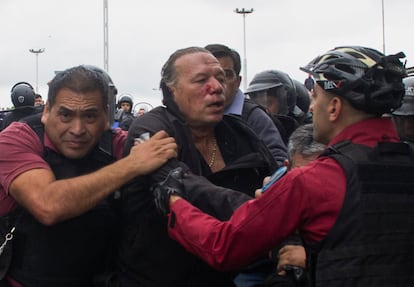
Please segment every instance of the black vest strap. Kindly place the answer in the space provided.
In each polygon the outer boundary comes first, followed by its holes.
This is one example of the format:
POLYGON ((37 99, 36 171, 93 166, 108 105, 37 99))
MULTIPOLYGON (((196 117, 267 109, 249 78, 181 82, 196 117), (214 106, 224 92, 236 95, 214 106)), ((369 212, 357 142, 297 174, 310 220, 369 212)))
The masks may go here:
POLYGON ((313 286, 410 286, 414 277, 412 273, 413 267, 414 251, 414 163, 412 150, 406 143, 380 143, 373 148, 354 144, 348 141, 332 146, 322 156, 329 156, 337 160, 344 170, 347 180, 347 189, 343 205, 336 222, 322 242, 307 249, 308 255, 308 262, 313 286))

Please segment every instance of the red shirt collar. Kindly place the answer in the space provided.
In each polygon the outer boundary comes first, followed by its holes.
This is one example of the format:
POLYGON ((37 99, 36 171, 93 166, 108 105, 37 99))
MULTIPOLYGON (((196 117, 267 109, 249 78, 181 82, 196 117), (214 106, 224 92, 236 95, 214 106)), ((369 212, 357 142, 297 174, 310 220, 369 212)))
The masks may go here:
POLYGON ((377 142, 383 141, 388 142, 395 142, 399 141, 398 135, 392 119, 388 117, 384 117, 382 118, 373 118, 361 121, 357 123, 351 125, 347 127, 335 137, 332 139, 328 145, 330 146, 337 143, 342 141, 349 140, 354 143, 366 145, 371 147, 375 146, 377 142))

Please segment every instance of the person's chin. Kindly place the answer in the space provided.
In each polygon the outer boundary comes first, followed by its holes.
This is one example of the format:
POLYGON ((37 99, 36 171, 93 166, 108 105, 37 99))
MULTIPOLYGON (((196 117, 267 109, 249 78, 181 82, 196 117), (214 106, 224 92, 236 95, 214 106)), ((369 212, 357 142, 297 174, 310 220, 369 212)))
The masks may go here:
POLYGON ((212 122, 218 123, 219 122, 223 119, 223 114, 224 116, 223 112, 216 112, 218 113, 211 114, 210 118, 212 122))
POLYGON ((88 152, 88 149, 84 148, 65 148, 63 151, 63 155, 68 158, 70 159, 74 159, 74 160, 83 158, 84 157, 85 157, 88 152))

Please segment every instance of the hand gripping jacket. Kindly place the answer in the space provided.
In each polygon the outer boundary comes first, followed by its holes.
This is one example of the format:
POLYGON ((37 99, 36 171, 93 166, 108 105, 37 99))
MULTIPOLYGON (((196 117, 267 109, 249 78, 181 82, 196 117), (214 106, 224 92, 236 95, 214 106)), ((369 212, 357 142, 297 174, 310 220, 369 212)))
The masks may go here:
POLYGON ((154 198, 156 207, 160 213, 160 214, 165 216, 170 212, 169 205, 170 195, 178 195, 184 198, 184 187, 182 179, 183 175, 182 167, 177 167, 169 172, 167 178, 163 182, 155 184, 151 188, 154 194, 154 198))
POLYGON ((309 269, 313 286, 412 286, 414 279, 414 266, 413 262, 414 252, 414 215, 413 211, 414 201, 414 152, 406 143, 380 143, 374 148, 358 145, 346 141, 330 147, 323 156, 333 157, 344 169, 347 180, 347 189, 343 205, 336 222, 325 238, 319 244, 307 247, 307 256, 309 269))
MULTIPOLYGON (((93 277, 103 272, 107 265, 108 256, 114 248, 110 238, 115 235, 116 218, 108 200, 98 204, 95 208, 80 216, 51 226, 42 225, 29 213, 19 208, 13 212, 16 228, 13 246, 13 257, 9 273, 11 277, 20 282, 26 287, 35 286, 92 286, 93 277)), ((89 173, 113 162, 112 151, 112 132, 108 131, 102 138, 98 146, 86 158, 79 160, 70 160, 46 148, 44 152, 44 158, 50 165, 57 179, 69 178, 89 173)), ((27 122, 43 141, 44 128, 40 121, 40 114, 27 118, 27 122)))

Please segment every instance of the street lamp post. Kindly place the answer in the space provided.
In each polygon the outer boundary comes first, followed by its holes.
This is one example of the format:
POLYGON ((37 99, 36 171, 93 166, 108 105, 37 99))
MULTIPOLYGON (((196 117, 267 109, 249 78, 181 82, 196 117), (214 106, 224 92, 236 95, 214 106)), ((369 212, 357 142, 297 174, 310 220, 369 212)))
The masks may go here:
POLYGON ((248 90, 247 89, 247 65, 246 46, 246 38, 245 19, 246 15, 251 13, 255 10, 251 9, 247 10, 245 8, 239 9, 237 8, 233 11, 236 13, 243 15, 243 48, 244 52, 243 67, 243 75, 244 91, 248 90))
POLYGON ((40 49, 36 49, 38 50, 32 49, 29 50, 30 52, 35 54, 36 56, 36 93, 38 93, 38 56, 39 54, 44 52, 46 50, 44 48, 40 49))
POLYGON ((104 8, 103 21, 104 19, 104 70, 107 72, 109 72, 109 62, 108 64, 109 53, 108 42, 109 44, 108 31, 108 0, 104 0, 103 2, 104 8))
POLYGON ((384 0, 382 0, 382 42, 383 50, 383 54, 385 54, 385 24, 384 7, 384 0))

